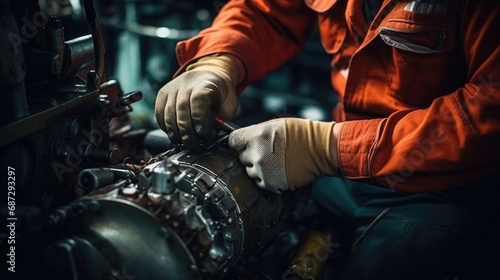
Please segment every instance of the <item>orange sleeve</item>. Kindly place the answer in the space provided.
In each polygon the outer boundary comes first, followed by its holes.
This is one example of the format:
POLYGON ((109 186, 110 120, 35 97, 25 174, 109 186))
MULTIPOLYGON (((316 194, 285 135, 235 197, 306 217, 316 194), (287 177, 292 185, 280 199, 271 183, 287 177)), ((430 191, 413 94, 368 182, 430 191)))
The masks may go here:
POLYGON ((409 192, 427 192, 451 188, 473 182, 494 174, 498 175, 500 168, 500 40, 497 29, 500 24, 499 5, 494 1, 467 1, 464 7, 461 26, 461 41, 468 70, 467 77, 468 82, 454 92, 434 100, 430 107, 422 109, 398 111, 383 119, 345 122, 339 137, 338 148, 341 172, 348 178, 361 179, 397 190, 409 192))
POLYGON ((197 35, 190 39, 178 43, 176 49, 177 56, 180 67, 176 74, 183 70, 187 64, 199 57, 216 53, 229 53, 240 59, 246 70, 246 76, 243 83, 238 84, 238 92, 242 91, 246 85, 261 79, 269 72, 281 66, 285 61, 298 54, 302 49, 309 32, 315 21, 316 16, 314 12, 306 7, 303 1, 277 0, 273 1, 257 0, 233 0, 225 4, 214 20, 211 26, 203 30, 197 35))

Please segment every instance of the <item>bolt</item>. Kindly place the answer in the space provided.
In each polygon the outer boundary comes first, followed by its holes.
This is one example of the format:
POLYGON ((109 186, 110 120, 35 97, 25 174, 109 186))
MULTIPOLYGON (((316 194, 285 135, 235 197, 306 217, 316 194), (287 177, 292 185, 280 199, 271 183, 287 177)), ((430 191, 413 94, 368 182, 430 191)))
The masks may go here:
POLYGON ((56 75, 60 73, 61 71, 61 65, 58 59, 58 56, 54 56, 51 63, 51 70, 52 74, 56 75))

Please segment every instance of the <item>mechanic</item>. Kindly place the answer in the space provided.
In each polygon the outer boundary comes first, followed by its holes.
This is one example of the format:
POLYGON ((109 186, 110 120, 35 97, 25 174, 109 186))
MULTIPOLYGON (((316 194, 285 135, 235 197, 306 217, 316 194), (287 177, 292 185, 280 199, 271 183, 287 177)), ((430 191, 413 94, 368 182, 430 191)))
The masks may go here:
POLYGON ((277 193, 313 185, 313 195, 323 207, 331 212, 331 220, 352 229, 352 245, 352 249, 337 279, 463 279, 469 276, 477 277, 489 267, 482 257, 491 246, 492 228, 499 223, 492 208, 494 186, 499 186, 500 156, 500 38, 496 29, 500 24, 498 0, 467 0, 461 1, 433 0, 394 1, 386 0, 233 0, 224 5, 212 25, 195 36, 178 44, 176 51, 180 66, 173 79, 158 92, 155 108, 157 122, 173 142, 193 148, 203 142, 212 141, 218 132, 212 126, 215 113, 228 120, 235 116, 238 106, 238 96, 248 85, 261 79, 300 52, 312 31, 316 28, 326 52, 332 55, 331 83, 340 100, 332 111, 332 122, 325 122, 296 118, 278 118, 236 130, 229 135, 229 145, 237 150, 249 176, 262 188, 277 193))

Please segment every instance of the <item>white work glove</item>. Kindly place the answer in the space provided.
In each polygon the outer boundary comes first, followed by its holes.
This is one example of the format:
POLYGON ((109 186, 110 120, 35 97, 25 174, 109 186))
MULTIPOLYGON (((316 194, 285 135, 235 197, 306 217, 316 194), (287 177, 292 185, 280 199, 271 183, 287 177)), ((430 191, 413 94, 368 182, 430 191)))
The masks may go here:
POLYGON ((335 122, 322 122, 296 118, 282 118, 242 128, 230 133, 228 141, 229 146, 238 151, 240 160, 246 167, 247 174, 254 179, 259 187, 277 193, 288 190, 292 190, 306 185, 315 179, 324 176, 338 176, 336 158, 332 160, 332 150, 336 148, 331 141, 332 133, 335 122))
POLYGON ((166 132, 172 143, 177 144, 182 144, 189 148, 196 148, 202 141, 211 142, 218 134, 214 127, 214 116, 218 114, 221 118, 229 120, 234 117, 238 108, 238 102, 235 88, 238 76, 236 62, 236 58, 229 55, 215 55, 202 58, 187 67, 186 71, 167 83, 158 93, 155 106, 155 114, 159 127, 166 132))

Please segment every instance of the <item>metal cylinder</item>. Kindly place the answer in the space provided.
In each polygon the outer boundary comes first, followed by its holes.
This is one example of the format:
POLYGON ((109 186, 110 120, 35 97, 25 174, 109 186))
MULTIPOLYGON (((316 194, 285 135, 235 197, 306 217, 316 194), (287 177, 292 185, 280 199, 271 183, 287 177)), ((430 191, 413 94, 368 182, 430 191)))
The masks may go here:
POLYGON ((87 191, 94 190, 99 188, 110 184, 114 182, 115 178, 114 174, 112 170, 108 168, 94 168, 90 169, 86 169, 79 173, 78 178, 78 186, 87 191))
MULTIPOLYGON (((115 256, 119 256, 122 263, 132 275, 146 279, 166 279, 173 275, 185 275, 186 279, 235 279, 244 272, 248 265, 283 229, 293 201, 289 193, 280 195, 259 188, 247 174, 237 155, 224 143, 217 143, 200 151, 176 150, 142 168, 138 175, 139 180, 116 181, 89 194, 81 199, 91 200, 101 205, 101 212, 85 216, 83 220, 75 220, 67 226, 67 231, 77 233, 80 239, 84 239, 86 246, 92 245, 93 254, 105 256, 100 261, 89 256, 77 255, 78 261, 92 267, 114 260, 115 256), (166 269, 167 261, 173 258, 188 266, 188 273, 183 265, 176 274, 175 267, 166 269), (134 265, 137 260, 158 260, 142 265, 134 265), (168 236, 175 236, 175 243, 168 243, 168 236), (163 251, 158 249, 158 244, 167 244, 163 251), (109 248, 100 249, 101 244, 108 244, 109 248), (166 232, 165 236, 155 235, 159 232, 166 232), (144 234, 148 231, 155 236, 144 234)), ((48 259, 57 259, 57 252, 46 255, 48 259)), ((74 272, 84 274, 85 270, 74 272)))
POLYGON ((64 27, 62 26, 62 22, 58 19, 52 16, 49 20, 44 30, 46 35, 47 45, 48 50, 54 54, 54 57, 51 64, 50 69, 55 78, 54 78, 53 82, 56 83, 59 81, 59 76, 62 70, 63 64, 65 45, 64 27))
POLYGON ((167 159, 161 164, 156 167, 153 171, 152 175, 151 190, 155 193, 163 195, 167 195, 172 193, 175 188, 175 177, 177 174, 176 169, 171 161, 172 160, 167 159))
POLYGON ((65 42, 66 45, 65 54, 66 57, 64 67, 62 73, 64 77, 67 77, 73 75, 81 69, 87 67, 93 63, 94 57, 93 40, 92 35, 85 35, 65 42))

